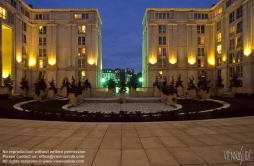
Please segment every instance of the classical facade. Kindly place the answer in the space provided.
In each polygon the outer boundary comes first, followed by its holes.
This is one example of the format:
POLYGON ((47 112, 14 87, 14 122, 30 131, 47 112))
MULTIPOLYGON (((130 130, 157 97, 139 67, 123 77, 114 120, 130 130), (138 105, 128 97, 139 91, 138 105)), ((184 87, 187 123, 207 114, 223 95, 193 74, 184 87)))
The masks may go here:
POLYGON ((21 0, 0 0, 0 26, 1 30, 0 37, 0 71, 1 69, 0 76, 1 80, 10 74, 15 81, 14 92, 19 92, 19 83, 22 77, 26 75, 31 87, 33 87, 33 84, 39 76, 45 77, 47 84, 53 77, 56 82, 57 87, 60 88, 63 78, 67 76, 70 80, 73 75, 76 78, 89 79, 93 87, 97 87, 100 86, 102 63, 101 24, 102 24, 98 10, 93 8, 67 9, 34 9, 21 0))
POLYGON ((208 77, 212 79, 210 86, 215 86, 215 82, 218 75, 221 75, 224 80, 225 90, 229 92, 230 86, 230 78, 234 73, 238 73, 243 84, 243 92, 254 93, 254 20, 254 0, 221 0, 210 8, 148 8, 143 19, 142 68, 144 81, 143 82, 143 87, 151 87, 157 76, 162 78, 166 77, 169 82, 172 76, 176 79, 179 73, 181 74, 184 86, 187 87, 188 78, 194 76, 196 83, 198 75, 206 70, 208 77))

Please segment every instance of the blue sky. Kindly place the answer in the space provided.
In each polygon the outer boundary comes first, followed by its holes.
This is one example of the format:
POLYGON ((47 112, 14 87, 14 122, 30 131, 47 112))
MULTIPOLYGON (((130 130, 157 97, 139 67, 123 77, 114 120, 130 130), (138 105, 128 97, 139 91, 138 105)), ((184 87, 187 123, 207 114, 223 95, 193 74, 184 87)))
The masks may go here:
POLYGON ((146 8, 209 8, 220 0, 45 0, 41 1, 35 0, 23 0, 28 4, 32 4, 34 8, 98 8, 102 21, 102 46, 103 68, 133 68, 136 73, 142 71, 142 21, 146 8))

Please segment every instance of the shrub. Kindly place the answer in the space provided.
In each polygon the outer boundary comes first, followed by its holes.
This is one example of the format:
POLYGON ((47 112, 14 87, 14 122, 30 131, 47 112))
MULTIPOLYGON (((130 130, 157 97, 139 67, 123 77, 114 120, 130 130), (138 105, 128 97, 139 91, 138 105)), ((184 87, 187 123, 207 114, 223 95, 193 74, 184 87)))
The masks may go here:
POLYGON ((6 88, 7 86, 10 91, 13 89, 13 84, 14 80, 12 80, 10 74, 9 74, 7 78, 4 78, 3 83, 3 84, 6 88))
POLYGON ((210 87, 208 87, 209 82, 210 84, 211 78, 208 82, 207 77, 207 76, 206 72, 203 72, 202 74, 198 76, 199 81, 198 82, 198 89, 206 90, 208 94, 210 87))
POLYGON ((91 88, 91 83, 87 80, 89 79, 86 79, 83 84, 83 89, 86 90, 89 88, 91 88))
POLYGON ((194 83, 194 77, 192 76, 193 77, 189 78, 188 86, 187 90, 194 89, 198 90, 197 89, 197 88, 194 83))
POLYGON ((23 90, 26 89, 24 90, 29 90, 29 88, 28 84, 29 84, 26 78, 26 76, 22 77, 20 84, 21 86, 19 87, 23 90))
POLYGON ((43 77, 41 77, 37 79, 36 83, 34 83, 35 91, 35 95, 36 93, 39 97, 40 95, 40 90, 45 91, 45 90, 47 87, 45 80, 43 77))
POLYGON ((55 94, 57 94, 57 92, 58 92, 54 82, 54 81, 53 77, 52 79, 49 83, 49 89, 53 89, 55 94))
POLYGON ((183 81, 181 79, 181 75, 179 74, 177 79, 175 87, 178 87, 179 86, 183 88, 183 84, 182 86, 183 81))
POLYGON ((118 84, 119 89, 119 93, 125 93, 126 91, 126 85, 124 81, 120 81, 119 86, 118 84))
POLYGON ((218 74, 216 82, 216 87, 219 88, 224 88, 224 84, 222 84, 223 80, 220 74, 219 76, 218 74))
POLYGON ((242 87, 242 82, 239 78, 238 80, 239 75, 235 73, 234 73, 232 78, 230 80, 230 84, 231 82, 230 88, 235 87, 242 87))
POLYGON ((109 79, 108 84, 108 89, 114 89, 116 87, 116 83, 113 79, 109 79))
POLYGON ((61 89, 64 87, 68 88, 67 89, 67 93, 68 92, 70 87, 70 83, 67 77, 63 77, 65 78, 63 79, 61 89))

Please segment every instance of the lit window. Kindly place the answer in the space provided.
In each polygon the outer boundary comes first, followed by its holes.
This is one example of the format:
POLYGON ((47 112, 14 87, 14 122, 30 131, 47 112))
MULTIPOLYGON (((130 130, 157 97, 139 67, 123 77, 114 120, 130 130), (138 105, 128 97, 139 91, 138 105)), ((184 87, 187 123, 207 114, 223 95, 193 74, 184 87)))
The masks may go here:
POLYGON ((39 44, 40 46, 45 45, 46 45, 46 37, 39 37, 39 44))
POLYGON ((200 34, 204 34, 205 32, 205 26, 203 25, 198 25, 197 28, 197 33, 200 34))
POLYGON ((237 23, 237 33, 241 33, 242 31, 242 21, 241 21, 237 23))
POLYGON ((22 29, 23 31, 27 31, 27 24, 24 22, 22 22, 22 29))
POLYGON ((47 53, 46 54, 46 49, 45 48, 41 49, 40 47, 39 52, 39 57, 46 57, 47 53))
POLYGON ((236 18, 238 19, 242 17, 242 6, 240 7, 236 10, 236 18))
POLYGON ((83 79, 85 78, 85 71, 78 71, 78 78, 83 79))
POLYGON ((39 60, 39 68, 46 68, 46 60, 39 60))
POLYGON ((166 67, 166 59, 159 59, 159 67, 166 67))
POLYGON ((235 42, 233 38, 231 41, 230 39, 230 45, 229 50, 233 50, 235 47, 235 42))
POLYGON ((243 54, 242 50, 240 51, 238 51, 236 55, 236 62, 242 62, 243 54))
POLYGON ((221 21, 220 21, 218 22, 217 23, 217 31, 221 29, 221 21))
POLYGON ((204 65, 205 59, 203 58, 198 58, 198 59, 197 63, 198 67, 204 67, 204 65))
POLYGON ((166 56, 166 48, 163 48, 159 47, 158 50, 158 56, 166 56))
POLYGON ((24 34, 22 34, 22 42, 26 44, 27 43, 26 39, 26 35, 24 34))
POLYGON ((197 50, 198 54, 196 55, 201 56, 205 56, 205 52, 204 48, 197 48, 197 50))
POLYGON ((39 34, 46 34, 46 26, 39 26, 39 34))
POLYGON ((27 55, 27 47, 26 46, 22 46, 22 55, 27 55))
POLYGON ((229 54, 229 63, 235 63, 235 60, 234 53, 230 53, 232 54, 229 54))
POLYGON ((235 18, 235 16, 234 12, 233 12, 229 14, 229 23, 230 23, 234 22, 235 18))
POLYGON ((157 19, 168 19, 169 17, 169 13, 155 13, 156 20, 157 19))
POLYGON ((76 19, 89 19, 89 14, 87 13, 83 14, 75 14, 74 17, 76 19))
POLYGON ((217 53, 220 54, 221 54, 221 45, 218 45, 217 48, 217 53))
POLYGON ((216 16, 221 13, 222 13, 222 7, 220 7, 216 10, 215 11, 215 16, 216 16))
POLYGON ((159 45, 166 45, 166 37, 164 36, 160 36, 159 39, 159 45))
POLYGON ((78 56, 85 56, 86 54, 86 48, 78 48, 78 56))
POLYGON ((39 78, 47 79, 46 78, 46 71, 39 71, 39 78))
POLYGON ((78 45, 85 45, 85 37, 78 37, 78 45))
POLYGON ((78 34, 85 34, 86 30, 86 26, 84 25, 80 25, 82 26, 78 26, 78 34))
POLYGON ((85 59, 78 59, 78 68, 84 68, 85 66, 85 59))
POLYGON ((235 32, 235 26, 231 26, 229 30, 230 36, 234 34, 235 32))
POLYGON ((217 42, 221 42, 221 33, 218 33, 217 36, 217 42))
POLYGON ((159 25, 159 33, 166 33, 166 25, 159 25))
POLYGON ((49 14, 36 14, 35 17, 36 20, 49 20, 49 14))
POLYGON ((0 7, 0 18, 6 19, 6 10, 4 8, 0 7))
POLYGON ((197 45, 204 45, 205 43, 205 36, 201 36, 197 37, 197 45))

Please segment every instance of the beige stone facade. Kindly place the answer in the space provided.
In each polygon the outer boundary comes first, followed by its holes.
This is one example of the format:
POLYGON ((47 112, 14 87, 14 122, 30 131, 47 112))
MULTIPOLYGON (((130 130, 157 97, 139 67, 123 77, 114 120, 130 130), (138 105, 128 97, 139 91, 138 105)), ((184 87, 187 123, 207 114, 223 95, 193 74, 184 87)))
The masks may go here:
POLYGON ((45 76, 47 84, 53 77, 58 88, 60 88, 62 83, 63 78, 67 76, 71 80, 72 75, 76 78, 89 79, 93 87, 99 87, 100 83, 102 64, 101 24, 102 24, 98 10, 93 8, 65 9, 33 9, 21 0, 0 0, 0 20, 1 34, 0 47, 2 48, 0 53, 1 59, 1 73, 0 77, 3 78, 10 74, 15 81, 14 92, 19 92, 19 83, 25 74, 29 82, 30 88, 39 76, 45 76))
POLYGON ((230 83, 230 78, 234 72, 238 73, 243 84, 243 92, 250 93, 254 92, 254 32, 254 0, 221 0, 211 8, 148 8, 143 19, 142 68, 144 81, 143 82, 143 87, 151 87, 157 76, 162 78, 166 77, 169 82, 173 75, 176 80, 179 73, 181 74, 184 86, 187 87, 188 78, 194 76, 196 83, 199 74, 203 71, 207 71, 208 77, 212 79, 210 86, 215 86, 217 75, 221 74, 225 87, 225 91, 229 91, 230 83))

